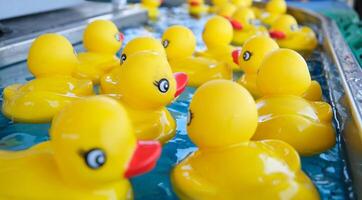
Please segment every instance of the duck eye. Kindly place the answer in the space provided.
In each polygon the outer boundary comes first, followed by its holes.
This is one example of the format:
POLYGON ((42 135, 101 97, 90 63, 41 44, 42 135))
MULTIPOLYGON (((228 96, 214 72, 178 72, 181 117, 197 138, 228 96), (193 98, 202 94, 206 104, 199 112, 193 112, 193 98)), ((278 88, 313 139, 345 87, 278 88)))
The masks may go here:
POLYGON ((290 29, 293 31, 297 31, 298 29, 298 25, 296 24, 292 24, 294 25, 291 25, 290 29))
POLYGON ((115 34, 115 39, 118 41, 120 41, 120 35, 119 34, 115 34))
POLYGON ((245 51, 243 54, 243 60, 246 61, 250 60, 250 59, 252 55, 252 53, 248 51, 245 51))
POLYGON ((126 59, 127 58, 126 54, 122 54, 121 57, 120 61, 121 59, 121 63, 123 63, 126 59))
POLYGON ((192 114, 191 110, 188 111, 187 120, 187 125, 188 127, 191 123, 193 116, 193 112, 192 114))
POLYGON ((84 154, 84 158, 86 163, 89 168, 93 169, 97 169, 101 167, 105 164, 106 160, 106 154, 100 149, 92 149, 90 150, 84 154))
POLYGON ((162 43, 163 47, 166 48, 167 48, 170 42, 168 41, 170 40, 163 40, 162 43))
POLYGON ((158 89, 160 92, 165 93, 168 91, 169 87, 169 82, 168 80, 163 78, 164 79, 159 80, 159 81, 154 83, 154 84, 158 89))

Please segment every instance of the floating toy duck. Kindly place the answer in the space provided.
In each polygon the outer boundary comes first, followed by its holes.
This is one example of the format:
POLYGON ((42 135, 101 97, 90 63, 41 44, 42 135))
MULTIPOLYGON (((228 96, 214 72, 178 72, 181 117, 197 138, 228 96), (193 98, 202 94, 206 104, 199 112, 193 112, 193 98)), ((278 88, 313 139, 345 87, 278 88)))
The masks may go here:
POLYGON ((238 7, 250 7, 252 4, 252 0, 231 0, 231 3, 238 7))
POLYGON ((155 165, 161 153, 161 145, 155 141, 137 141, 125 110, 119 103, 110 98, 97 96, 77 101, 67 106, 54 118, 50 131, 51 140, 41 143, 26 150, 14 152, 0 151, 0 172, 2 180, 0 184, 0 194, 1 198, 18 200, 25 199, 132 199, 132 189, 128 178, 150 171, 155 165))
POLYGON ((301 53, 306 52, 311 52, 317 46, 318 42, 315 34, 311 28, 305 26, 299 27, 295 18, 290 15, 282 15, 272 24, 270 31, 270 36, 276 40, 280 47, 292 49, 297 51, 301 53))
POLYGON ((79 54, 78 57, 82 64, 77 67, 74 73, 74 77, 81 79, 86 79, 91 80, 95 83, 98 83, 101 76, 110 71, 114 67, 119 65, 119 60, 116 55, 116 54, 121 48, 124 37, 122 33, 118 29, 114 23, 108 20, 96 20, 89 24, 85 30, 83 37, 83 42, 84 46, 87 51, 79 54))
POLYGON ((242 85, 256 98, 260 97, 261 95, 257 87, 256 83, 256 79, 257 73, 262 62, 266 55, 271 52, 279 49, 278 44, 274 40, 267 36, 254 36, 246 41, 243 46, 239 57, 238 58, 238 62, 240 67, 244 72, 243 76, 237 81, 242 85))
POLYGON ((217 11, 216 12, 217 15, 224 17, 228 19, 231 19, 232 15, 233 15, 237 8, 238 7, 231 3, 227 3, 219 7, 217 11))
POLYGON ((261 21, 265 24, 270 25, 272 25, 279 16, 286 13, 287 9, 287 5, 285 1, 286 0, 270 0, 266 5, 266 12, 263 12, 260 16, 261 21))
POLYGON ((204 0, 188 0, 188 4, 189 14, 192 16, 196 17, 200 17, 208 12, 209 9, 208 6, 205 5, 204 0))
POLYGON ((183 72, 187 74, 189 78, 189 86, 197 87, 206 82, 210 80, 217 79, 232 79, 232 69, 228 64, 214 60, 214 59, 202 57, 194 57, 193 54, 195 50, 196 46, 196 39, 192 31, 187 28, 183 26, 176 25, 168 28, 164 33, 162 37, 162 43, 166 51, 169 62, 174 72, 183 72))
POLYGON ((217 13, 220 8, 224 5, 229 3, 229 0, 211 0, 212 5, 209 9, 209 12, 213 13, 217 13))
POLYGON ((158 18, 159 14, 159 10, 158 9, 162 3, 164 1, 162 0, 141 0, 141 6, 147 10, 148 12, 148 14, 151 19, 155 19, 158 18))
POLYGON ((232 17, 231 22, 234 29, 233 40, 232 39, 233 44, 237 45, 241 45, 248 39, 252 36, 257 35, 267 35, 268 33, 267 29, 266 28, 262 26, 258 26, 254 24, 255 18, 255 16, 252 10, 252 9, 244 7, 239 7, 235 12, 232 17))
POLYGON ((302 155, 313 155, 325 151, 334 146, 335 142, 335 132, 332 123, 332 111, 330 105, 324 102, 312 102, 306 100, 300 96, 310 87, 311 81, 307 65, 302 56, 290 49, 279 49, 269 54, 264 60, 259 70, 257 77, 257 85, 261 93, 264 97, 258 100, 257 104, 259 116, 259 125, 253 139, 257 140, 268 139, 277 139, 282 140, 290 144, 302 155))
POLYGON ((205 25, 204 32, 203 30, 202 36, 203 40, 206 45, 206 50, 197 54, 198 55, 211 58, 220 61, 227 63, 232 69, 239 69, 237 65, 234 62, 232 55, 232 52, 237 49, 230 45, 233 37, 233 28, 229 21, 223 17, 219 16, 215 16, 210 18, 205 25))
POLYGON ((319 199, 318 193, 310 180, 302 171, 298 153, 289 145, 279 140, 249 141, 257 126, 257 111, 255 103, 252 97, 245 88, 235 82, 224 80, 216 80, 206 83, 196 90, 190 105, 187 129, 190 139, 198 146, 198 150, 190 155, 174 168, 171 175, 173 186, 180 199, 256 199, 319 199))
MULTIPOLYGON (((124 48, 120 58, 120 63, 122 66, 123 62, 127 59, 127 57, 135 53, 143 51, 153 51, 158 53, 166 58, 166 53, 162 44, 161 45, 161 41, 156 39, 152 37, 137 37, 128 42, 126 46, 124 48)), ((101 93, 108 94, 112 94, 118 96, 119 96, 119 93, 117 89, 118 82, 117 80, 119 71, 121 70, 121 66, 118 66, 114 68, 111 72, 105 75, 101 78, 101 93)))
POLYGON ((29 52, 27 61, 29 70, 35 77, 35 79, 25 84, 16 84, 6 87, 3 92, 3 99, 2 112, 9 118, 15 121, 37 123, 49 122, 57 112, 72 101, 84 96, 93 95, 93 89, 92 82, 88 80, 79 80, 71 77, 73 71, 79 62, 72 46, 66 38, 60 35, 54 34, 44 34, 36 39, 32 44, 29 52))
POLYGON ((174 136, 176 129, 175 120, 165 107, 168 104, 185 89, 187 82, 187 76, 183 73, 172 74, 171 68, 167 61, 167 58, 156 52, 148 51, 143 51, 129 55, 117 72, 113 76, 116 83, 113 87, 114 91, 106 88, 107 85, 101 85, 103 91, 108 91, 108 94, 118 94, 119 99, 125 106, 135 128, 136 135, 138 139, 147 140, 158 140, 164 143, 174 136))

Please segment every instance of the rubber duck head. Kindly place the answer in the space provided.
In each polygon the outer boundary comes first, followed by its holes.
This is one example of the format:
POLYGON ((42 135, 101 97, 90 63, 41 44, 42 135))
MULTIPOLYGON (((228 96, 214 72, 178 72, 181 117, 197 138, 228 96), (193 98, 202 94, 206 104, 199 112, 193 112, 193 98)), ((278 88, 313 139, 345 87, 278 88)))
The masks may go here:
POLYGON ((83 42, 84 46, 88 51, 92 52, 110 54, 116 54, 120 49, 122 45, 125 36, 121 33, 113 22, 108 20, 96 20, 87 25, 83 35, 83 42))
POLYGON ((237 8, 234 4, 230 3, 226 3, 222 5, 221 5, 217 11, 217 15, 224 17, 228 19, 232 19, 231 18, 233 14, 236 10, 237 8))
POLYGON ((123 63, 127 58, 129 56, 137 52, 146 51, 154 51, 158 53, 163 56, 167 57, 166 54, 166 52, 160 41, 152 37, 138 37, 134 39, 133 39, 126 44, 121 55, 121 62, 123 63))
POLYGON ((309 87, 311 83, 311 77, 308 68, 307 64, 303 57, 295 51, 288 49, 278 49, 268 54, 264 59, 259 69, 257 77, 257 85, 260 91, 264 96, 271 95, 295 95, 299 96, 303 94, 309 87))
POLYGON ((184 26, 179 25, 175 25, 170 27, 163 33, 162 39, 162 43, 166 51, 168 59, 175 59, 184 58, 192 56, 196 48, 196 39, 192 31, 186 27, 184 26))
POLYGON ((242 50, 238 59, 238 63, 241 69, 246 73, 251 73, 256 74, 265 56, 269 53, 278 49, 279 47, 277 43, 271 38, 267 36, 263 36, 259 35, 261 36, 256 36, 252 37, 245 42, 242 48, 242 50))
POLYGON ((266 5, 266 11, 270 13, 277 14, 283 14, 285 13, 287 9, 287 5, 285 1, 286 0, 270 0, 266 5))
POLYGON ((159 7, 163 2, 163 0, 142 0, 142 2, 141 0, 142 4, 153 7, 159 7))
POLYGON ((231 4, 232 3, 238 7, 250 7, 252 4, 252 0, 231 0, 231 4))
POLYGON ((61 75, 70 76, 75 68, 79 63, 76 53, 70 42, 64 37, 60 35, 52 33, 42 35, 35 39, 30 48, 27 61, 28 67, 31 73, 36 77, 57 75, 61 75))
POLYGON ((204 5, 204 0, 188 0, 188 4, 193 7, 204 5))
POLYGON ((253 11, 252 10, 252 9, 245 7, 239 7, 234 13, 230 21, 232 25, 235 30, 241 30, 251 28, 249 27, 253 26, 253 21, 255 20, 255 16, 253 11))
POLYGON ((242 86, 234 82, 226 80, 213 80, 204 84, 197 89, 191 101, 189 110, 187 128, 188 134, 191 140, 200 148, 217 148, 249 141, 256 129, 257 125, 257 110, 255 102, 249 92, 242 86))
POLYGON ((108 182, 114 182, 124 178, 129 178, 151 170, 155 165, 160 155, 161 147, 157 141, 137 141, 125 109, 120 103, 108 97, 100 96, 95 96, 73 102, 64 108, 53 120, 50 131, 51 143, 54 149, 54 157, 61 173, 66 181, 73 184, 94 185, 103 185, 108 182))
POLYGON ((185 89, 187 82, 187 76, 183 73, 178 73, 172 74, 172 71, 166 57, 159 54, 159 53, 152 51, 142 51, 130 55, 123 64, 119 72, 119 77, 120 83, 118 88, 123 100, 134 107, 149 109, 162 107, 167 105, 185 89))
POLYGON ((281 15, 281 16, 277 18, 277 19, 272 25, 269 32, 270 36, 275 39, 285 39, 290 33, 299 31, 299 27, 297 22, 295 18, 293 16, 289 15, 281 15))
POLYGON ((226 18, 218 16, 215 16, 210 19, 206 23, 203 31, 202 36, 204 42, 208 47, 222 45, 228 45, 231 43, 233 36, 233 28, 229 21, 226 18))
POLYGON ((228 0, 211 0, 212 4, 212 5, 217 6, 221 6, 229 2, 228 0))

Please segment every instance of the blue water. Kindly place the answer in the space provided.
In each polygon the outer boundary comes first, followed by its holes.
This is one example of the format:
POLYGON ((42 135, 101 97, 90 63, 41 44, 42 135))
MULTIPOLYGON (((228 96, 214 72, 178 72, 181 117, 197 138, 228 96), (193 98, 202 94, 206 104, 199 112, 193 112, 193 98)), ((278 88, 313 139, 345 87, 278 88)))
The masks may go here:
MULTIPOLYGON (((137 177, 131 180, 135 195, 135 199, 177 199, 172 189, 170 182, 169 175, 173 167, 190 153, 197 149, 187 136, 186 127, 187 110, 192 96, 195 90, 194 88, 187 88, 185 92, 174 102, 169 107, 170 112, 171 111, 177 122, 177 131, 176 136, 163 147, 162 155, 155 169, 151 172, 145 175, 137 177)), ((302 157, 302 163, 303 169, 312 180, 317 187, 321 195, 322 199, 355 199, 344 157, 344 153, 341 149, 340 128, 337 120, 335 118, 334 123, 337 133, 337 145, 330 150, 319 155, 308 157, 302 157)), ((49 124, 33 124, 13 123, 0 114, 0 149, 11 150, 19 150, 28 148, 37 143, 48 140, 48 134, 49 124)), ((143 35, 152 35, 159 38, 164 30, 170 25, 177 24, 182 24, 192 29, 198 38, 198 48, 202 49, 201 36, 202 29, 207 17, 199 20, 190 18, 183 8, 165 9, 161 10, 162 16, 158 22, 150 22, 142 27, 135 27, 122 30, 125 34, 126 38, 126 42, 135 37, 143 35)), ((321 59, 322 53, 317 51, 308 59, 308 63, 313 79, 317 80, 321 83, 325 100, 329 102, 330 97, 321 59)), ((80 51, 83 47, 79 45, 75 48, 80 51)))

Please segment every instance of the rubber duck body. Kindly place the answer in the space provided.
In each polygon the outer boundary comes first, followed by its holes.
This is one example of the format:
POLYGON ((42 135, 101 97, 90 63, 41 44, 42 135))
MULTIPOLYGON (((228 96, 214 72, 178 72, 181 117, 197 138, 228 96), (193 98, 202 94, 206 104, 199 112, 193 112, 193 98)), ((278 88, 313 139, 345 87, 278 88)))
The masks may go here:
POLYGON ((203 16, 201 15, 205 15, 208 11, 209 10, 208 6, 205 5, 204 0, 188 0, 188 5, 189 13, 191 16, 198 17, 196 18, 203 16))
POLYGON ((263 26, 259 26, 254 23, 256 19, 254 14, 251 8, 241 7, 237 9, 233 15, 231 20, 234 30, 233 38, 232 43, 236 45, 243 45, 244 42, 252 36, 257 35, 268 35, 267 29, 263 26))
POLYGON ((307 54, 314 50, 318 43, 316 36, 314 32, 311 28, 305 26, 299 27, 295 18, 289 15, 282 15, 274 22, 270 29, 270 36, 276 40, 280 47, 292 49, 297 51, 302 54, 307 54))
POLYGON ((88 25, 85 30, 83 36, 83 42, 86 52, 79 53, 78 58, 81 63, 76 69, 73 74, 74 78, 92 80, 94 84, 99 84, 99 79, 106 73, 110 72, 114 67, 118 66, 120 61, 116 55, 122 45, 124 38, 123 34, 120 32, 114 23, 108 20, 95 20, 88 25))
POLYGON ((232 15, 233 15, 237 8, 238 7, 231 3, 226 3, 218 7, 217 11, 216 9, 216 14, 220 16, 224 17, 228 19, 231 19, 232 15))
POLYGON ((32 44, 28 56, 28 67, 30 71, 36 78, 24 84, 16 84, 6 87, 3 92, 3 100, 2 110, 3 114, 9 118, 17 122, 23 122, 40 123, 49 122, 57 112, 72 101, 85 96, 93 95, 93 89, 92 82, 88 80, 80 80, 76 79, 71 76, 74 69, 79 63, 75 54, 72 46, 67 39, 62 36, 55 34, 44 34, 36 39, 32 44))
POLYGON ((125 59, 123 64, 113 75, 115 83, 113 90, 103 88, 107 86, 101 85, 102 91, 108 91, 110 95, 115 94, 125 107, 130 117, 135 128, 135 132, 138 139, 147 140, 158 140, 164 143, 174 136, 176 129, 176 125, 174 119, 165 106, 172 102, 185 88, 187 83, 187 76, 182 73, 177 73, 173 75, 166 57, 156 52, 148 51, 142 51, 130 55, 125 59))
POLYGON ((161 5, 163 1, 161 0, 142 0, 141 3, 142 7, 146 9, 148 12, 148 14, 151 19, 155 19, 158 18, 159 14, 159 10, 158 9, 160 5, 161 5))
POLYGON ((259 116, 259 125, 253 139, 257 140, 268 139, 277 139, 282 140, 290 144, 302 155, 311 155, 319 153, 329 149, 335 144, 335 133, 332 124, 332 111, 330 105, 324 102, 312 102, 300 97, 310 86, 311 82, 308 69, 303 57, 293 50, 285 49, 279 49, 269 54, 264 60, 259 70, 257 77, 257 85, 263 97, 257 100, 257 104, 259 116))
POLYGON ((266 5, 266 12, 263 12, 260 17, 261 20, 264 24, 271 25, 275 22, 278 17, 286 13, 287 9, 287 5, 285 1, 286 0, 270 0, 266 5))
POLYGON ((161 145, 155 141, 137 141, 125 110, 117 101, 107 97, 96 96, 72 102, 56 115, 52 123, 50 131, 51 140, 35 145, 29 149, 15 152, 5 151, 0 151, 0 172, 2 179, 0 191, 1 198, 18 200, 25 199, 88 199, 92 200, 109 199, 132 199, 132 188, 127 178, 149 171, 154 167, 161 152, 161 145))
POLYGON ((206 82, 210 80, 219 79, 232 79, 232 71, 231 67, 227 63, 219 62, 211 58, 201 57, 194 57, 193 54, 195 50, 196 46, 196 39, 191 30, 183 26, 176 25, 168 28, 164 33, 162 37, 162 43, 166 51, 167 56, 170 64, 174 72, 185 72, 188 76, 188 85, 190 86, 197 87, 206 82))
POLYGON ((276 50, 279 49, 278 44, 274 40, 267 36, 254 36, 245 42, 243 46, 239 57, 238 58, 238 62, 240 67, 244 72, 243 76, 237 81, 242 85, 252 94, 254 98, 259 98, 261 95, 256 84, 257 73, 261 64, 263 60, 267 54, 276 50))
POLYGON ((230 45, 233 37, 233 28, 229 21, 223 17, 218 16, 214 16, 208 20, 206 24, 203 32, 202 37, 207 49, 205 51, 197 53, 196 55, 209 58, 212 58, 216 60, 221 61, 227 64, 233 69, 239 69, 239 67, 235 64, 232 56, 232 52, 237 49, 230 45))
POLYGON ((301 170, 298 153, 289 145, 281 141, 274 140, 256 141, 249 141, 257 126, 257 111, 255 103, 250 94, 240 85, 234 82, 225 80, 215 80, 204 84, 196 91, 190 105, 189 118, 187 129, 190 139, 198 146, 198 150, 190 155, 174 168, 171 175, 173 186, 178 196, 183 199, 279 199, 283 196, 288 199, 319 199, 318 193, 310 180, 301 170), (212 105, 213 109, 209 109, 205 104, 212 105))
POLYGON ((250 7, 252 4, 252 0, 231 0, 230 2, 236 6, 239 7, 250 7))

